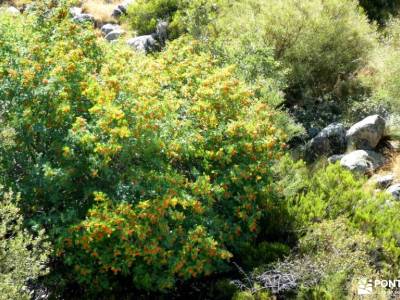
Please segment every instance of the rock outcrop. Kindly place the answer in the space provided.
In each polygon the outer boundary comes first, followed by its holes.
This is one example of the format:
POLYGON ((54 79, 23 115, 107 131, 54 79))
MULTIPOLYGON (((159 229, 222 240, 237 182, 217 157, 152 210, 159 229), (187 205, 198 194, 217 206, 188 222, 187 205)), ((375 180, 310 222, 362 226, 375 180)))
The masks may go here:
POLYGON ((118 18, 123 15, 127 13, 127 9, 129 5, 134 1, 132 0, 126 0, 120 4, 116 6, 112 12, 112 17, 117 18, 118 18))
POLYGON ((19 10, 15 7, 11 6, 6 9, 6 13, 10 14, 11 15, 17 15, 21 14, 20 10, 19 10))
POLYGON ((339 123, 333 123, 326 127, 313 138, 306 146, 306 159, 309 161, 313 161, 320 156, 329 156, 333 154, 338 154, 343 153, 346 149, 346 130, 343 124, 339 123))
POLYGON ((101 32, 102 30, 103 35, 106 35, 111 32, 116 30, 120 30, 120 26, 119 25, 107 23, 108 24, 106 24, 101 27, 101 32))
POLYGON ((383 165, 385 161, 384 157, 380 154, 373 151, 363 150, 357 150, 345 155, 340 161, 340 165, 352 171, 360 173, 365 174, 371 173, 383 165))
POLYGON ((396 183, 398 184, 395 184, 391 186, 387 189, 387 192, 391 194, 395 199, 400 200, 400 183, 396 183))
POLYGON ((164 21, 159 21, 156 28, 156 32, 152 34, 148 35, 139 36, 128 40, 127 44, 135 50, 139 52, 146 53, 152 52, 161 49, 165 45, 167 34, 168 23, 164 21))
POLYGON ((82 14, 83 13, 82 8, 78 7, 71 7, 69 10, 69 11, 72 16, 72 17, 76 17, 82 14))
POLYGON ((108 41, 112 41, 116 40, 122 35, 125 33, 123 30, 115 30, 111 32, 106 35, 105 38, 108 41))
POLYGON ((393 174, 390 174, 386 175, 375 175, 370 179, 380 188, 388 188, 393 182, 395 178, 393 174))
POLYGON ((348 144, 348 150, 353 150, 357 149, 366 150, 373 150, 377 146, 379 142, 382 138, 384 134, 385 128, 385 120, 378 115, 372 115, 355 124, 347 131, 346 136, 348 144))
POLYGON ((147 53, 156 50, 157 46, 157 42, 153 35, 143 35, 145 36, 140 36, 133 38, 132 38, 127 41, 127 44, 135 50, 143 53, 147 53))
POLYGON ((337 162, 341 160, 345 155, 346 154, 342 154, 336 155, 338 154, 334 155, 333 155, 328 158, 328 163, 332 164, 337 162))
POLYGON ((88 22, 95 23, 96 20, 95 19, 91 14, 82 13, 73 17, 73 21, 78 22, 76 23, 81 23, 88 22))

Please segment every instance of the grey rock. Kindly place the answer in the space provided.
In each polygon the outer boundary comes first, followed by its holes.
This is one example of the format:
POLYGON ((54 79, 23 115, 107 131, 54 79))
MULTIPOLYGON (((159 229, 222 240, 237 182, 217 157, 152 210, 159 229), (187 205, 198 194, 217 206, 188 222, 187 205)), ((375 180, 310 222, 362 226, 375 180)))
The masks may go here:
POLYGON ((391 150, 395 152, 400 152, 400 141, 396 140, 392 140, 388 141, 388 142, 391 150))
POLYGON ((123 16, 123 13, 118 7, 114 9, 111 15, 112 17, 117 18, 119 18, 122 14, 123 16))
POLYGON ((311 139, 315 137, 320 131, 318 128, 312 127, 307 130, 308 131, 308 135, 311 139))
POLYGON ((70 14, 74 17, 76 17, 82 14, 82 8, 78 7, 71 7, 69 10, 70 14))
POLYGON ((112 13, 112 16, 116 18, 120 17, 122 15, 127 13, 127 9, 129 5, 134 1, 132 0, 127 0, 123 2, 115 7, 112 13))
POLYGON ((156 27, 156 37, 162 46, 165 46, 165 43, 167 39, 167 36, 168 22, 164 21, 159 21, 156 27))
POLYGON ((135 50, 139 52, 146 53, 153 51, 157 49, 158 44, 156 40, 153 36, 154 35, 143 35, 145 36, 140 36, 127 40, 127 44, 135 50))
POLYGON ((115 30, 114 30, 108 33, 105 37, 106 40, 108 41, 112 41, 117 39, 126 32, 122 31, 124 30, 117 29, 115 30))
POLYGON ((388 174, 390 175, 376 175, 372 178, 371 178, 375 183, 375 184, 381 188, 386 188, 390 186, 393 183, 394 179, 394 175, 392 174, 388 174))
POLYGON ((312 139, 309 142, 306 146, 306 159, 309 161, 313 161, 317 158, 321 156, 328 156, 334 154, 339 154, 345 152, 346 146, 346 130, 343 124, 339 123, 333 123, 328 126, 322 130, 312 139))
POLYGON ((340 165, 352 171, 360 173, 365 174, 371 173, 383 165, 385 161, 384 157, 380 154, 373 151, 363 150, 357 150, 345 155, 340 161, 340 165))
POLYGON ((94 23, 95 22, 95 18, 90 14, 80 14, 76 16, 73 18, 73 22, 74 21, 78 23, 90 22, 94 23))
POLYGON ((134 0, 127 0, 123 1, 120 5, 123 6, 126 10, 130 4, 134 2, 134 0))
POLYGON ((355 124, 347 131, 346 135, 348 143, 348 149, 351 150, 359 149, 368 150, 373 150, 377 145, 383 136, 385 129, 385 120, 378 115, 372 115, 355 124))
POLYGON ((115 24, 111 24, 110 23, 103 25, 101 28, 102 33, 105 35, 106 35, 111 32, 115 30, 120 30, 120 26, 115 24))
POLYGON ((18 15, 22 13, 15 7, 11 6, 6 9, 6 13, 10 14, 11 15, 18 15))
POLYGON ((124 14, 128 13, 127 12, 127 6, 122 4, 121 4, 116 7, 124 14))
POLYGON ((328 158, 328 163, 331 163, 332 164, 337 162, 341 160, 345 155, 343 154, 339 155, 333 155, 328 158))
POLYGON ((400 183, 396 183, 398 184, 395 184, 391 186, 387 189, 387 192, 391 194, 395 199, 400 200, 400 183))

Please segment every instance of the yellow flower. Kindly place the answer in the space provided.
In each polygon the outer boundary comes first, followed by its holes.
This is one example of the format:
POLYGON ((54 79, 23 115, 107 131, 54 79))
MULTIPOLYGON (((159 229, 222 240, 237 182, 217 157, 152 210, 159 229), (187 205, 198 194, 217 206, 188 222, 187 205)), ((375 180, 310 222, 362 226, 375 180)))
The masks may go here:
POLYGON ((70 112, 71 108, 70 105, 66 104, 64 105, 62 105, 59 109, 59 111, 65 114, 70 112))
POLYGON ((107 195, 105 193, 101 192, 95 192, 93 193, 94 195, 94 200, 98 202, 101 202, 107 200, 107 195))
POLYGON ((8 72, 9 76, 14 79, 16 78, 18 74, 16 70, 12 69, 9 69, 8 72))
POLYGON ((146 201, 142 201, 138 204, 138 208, 145 210, 146 209, 150 207, 150 203, 147 199, 146 201))
POLYGON ((70 156, 71 152, 71 150, 68 146, 64 146, 62 150, 63 150, 63 156, 66 157, 70 156))

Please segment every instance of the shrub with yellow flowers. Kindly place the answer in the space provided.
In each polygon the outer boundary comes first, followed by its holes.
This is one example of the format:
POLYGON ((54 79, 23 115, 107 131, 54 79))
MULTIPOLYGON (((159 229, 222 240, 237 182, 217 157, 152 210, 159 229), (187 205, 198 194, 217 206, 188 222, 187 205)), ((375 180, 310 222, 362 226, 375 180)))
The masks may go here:
POLYGON ((282 152, 285 137, 279 122, 282 113, 272 110, 266 103, 268 99, 257 99, 245 85, 234 77, 234 67, 220 68, 209 55, 197 52, 195 42, 182 38, 170 44, 167 50, 154 58, 121 53, 101 70, 101 80, 92 80, 85 93, 94 101, 88 116, 76 119, 69 134, 71 161, 79 160, 84 150, 88 160, 87 173, 97 184, 92 196, 96 204, 90 209, 85 220, 70 227, 68 233, 60 241, 60 253, 73 268, 82 282, 96 284, 98 288, 109 288, 117 276, 131 276, 136 287, 148 290, 164 290, 173 287, 177 279, 190 279, 225 270, 229 259, 234 255, 240 255, 242 249, 257 236, 259 222, 274 204, 274 196, 271 186, 272 165, 282 152))
POLYGON ((162 291, 173 287, 177 280, 187 280, 226 270, 230 259, 241 254, 257 236, 260 221, 276 206, 272 182, 272 166, 284 150, 286 137, 283 131, 284 114, 269 107, 267 97, 260 98, 241 81, 236 78, 234 66, 221 68, 210 54, 199 52, 196 42, 183 37, 170 44, 164 52, 153 56, 137 54, 120 44, 103 46, 91 29, 69 22, 65 6, 57 6, 48 12, 22 20, 0 19, 1 48, 0 53, 0 98, 5 99, 7 108, 2 115, 5 124, 14 129, 13 142, 1 147, 1 166, 5 171, 5 181, 23 195, 22 207, 30 222, 45 225, 57 243, 57 254, 71 270, 76 280, 86 288, 98 292, 111 289, 118 285, 120 278, 131 279, 135 288, 162 291), (13 32, 14 21, 18 28, 13 32))
POLYGON ((11 185, 25 197, 21 204, 30 222, 44 224, 50 227, 76 218, 78 210, 86 205, 81 196, 81 185, 76 182, 84 182, 84 174, 77 168, 84 163, 84 158, 71 165, 69 158, 67 136, 77 117, 88 114, 88 110, 92 105, 89 99, 83 93, 90 79, 100 68, 102 60, 101 50, 97 43, 97 38, 93 31, 77 25, 68 20, 68 8, 63 5, 57 6, 50 10, 48 1, 37 1, 34 7, 37 14, 25 15, 20 17, 1 15, 0 22, 0 33, 2 37, 0 43, 0 88, 2 128, 11 128, 15 131, 11 148, 2 143, 0 147, 2 166, 5 170, 5 185, 11 185))

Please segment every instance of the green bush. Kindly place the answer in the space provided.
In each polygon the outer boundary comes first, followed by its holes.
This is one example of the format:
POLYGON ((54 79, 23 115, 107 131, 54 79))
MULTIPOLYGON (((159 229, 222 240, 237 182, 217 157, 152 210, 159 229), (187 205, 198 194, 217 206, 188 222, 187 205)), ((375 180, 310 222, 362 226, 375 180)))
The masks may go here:
POLYGON ((328 167, 320 169, 307 180, 305 191, 298 196, 294 196, 294 201, 289 205, 289 209, 297 222, 297 228, 306 230, 310 225, 327 220, 334 220, 338 218, 347 218, 351 226, 356 228, 364 234, 375 239, 376 243, 374 254, 376 267, 383 274, 389 276, 395 276, 399 270, 400 262, 400 238, 396 231, 400 224, 400 222, 396 215, 396 211, 400 208, 400 203, 398 202, 388 194, 380 192, 375 192, 365 184, 365 180, 357 177, 350 172, 337 165, 329 165, 328 167))
POLYGON ((232 254, 240 257, 258 235, 260 220, 277 206, 272 188, 272 166, 282 154, 288 136, 284 131, 288 115, 270 108, 268 94, 259 95, 237 78, 234 67, 220 67, 211 55, 199 52, 197 43, 185 38, 177 40, 159 55, 146 57, 120 45, 112 46, 98 41, 94 32, 90 28, 71 23, 65 6, 56 6, 51 11, 38 9, 38 16, 17 19, 5 18, 0 20, 1 45, 0 49, 0 97, 8 100, 2 117, 3 133, 11 142, 1 145, 1 166, 4 171, 4 181, 23 193, 21 205, 30 224, 47 226, 52 238, 58 240, 57 253, 83 288, 95 293, 120 287, 121 278, 133 281, 134 287, 147 290, 164 290, 174 287, 176 280, 187 280, 226 270, 232 254))
POLYGON ((1 200, 0 203, 0 299, 4 300, 13 299, 30 299, 30 292, 27 285, 29 280, 32 284, 39 276, 45 275, 48 272, 47 265, 50 248, 43 231, 40 231, 34 236, 23 227, 23 220, 20 211, 16 205, 19 201, 19 196, 14 195, 11 191, 7 192, 1 186, 0 193, 1 200))
POLYGON ((400 74, 399 76, 400 64, 399 62, 400 56, 399 52, 400 48, 400 19, 392 19, 383 33, 381 44, 372 54, 368 66, 360 73, 360 77, 366 86, 370 88, 372 93, 371 96, 376 102, 383 106, 387 107, 389 111, 399 113, 400 95, 400 74))
POLYGON ((294 197, 294 202, 292 208, 294 217, 295 215, 299 226, 306 226, 309 224, 327 219, 335 219, 340 216, 353 216, 357 208, 356 204, 361 201, 370 199, 371 195, 364 190, 364 181, 357 178, 349 171, 344 169, 338 165, 330 165, 319 170, 309 178, 304 179, 306 183, 304 189, 306 192, 300 193, 300 195, 294 197))
POLYGON ((301 286, 298 297, 300 299, 343 299, 357 293, 357 283, 362 278, 373 278, 378 274, 374 268, 375 258, 371 255, 377 246, 375 239, 367 234, 359 230, 354 228, 346 218, 340 217, 335 220, 325 220, 320 223, 313 224, 308 230, 304 237, 300 238, 298 254, 302 263, 303 272, 309 272, 309 274, 300 274, 299 278, 315 277, 310 279, 315 282, 300 282, 301 286), (307 262, 311 262, 311 265, 307 266, 307 262))
MULTIPOLYGON (((235 40, 235 44, 246 43, 249 39, 254 43, 273 49, 276 60, 282 63, 284 68, 291 70, 289 74, 289 95, 297 101, 321 96, 335 91, 339 86, 341 82, 347 80, 359 67, 363 65, 370 50, 376 43, 374 27, 369 24, 367 18, 359 9, 357 1, 349 0, 333 0, 323 1, 319 0, 303 1, 290 0, 268 1, 253 0, 249 1, 235 1, 228 5, 222 6, 219 16, 210 32, 211 37, 216 35, 222 45, 224 41, 235 40)), ((259 45, 257 49, 263 49, 259 45)))
MULTIPOLYGON (((179 20, 174 20, 175 15, 177 11, 182 3, 182 1, 178 0, 140 0, 135 2, 128 7, 128 19, 131 26, 140 34, 149 34, 155 32, 156 26, 159 19, 162 19, 171 23, 170 26, 174 27, 179 20)), ((177 15, 176 18, 179 19, 177 15)))
POLYGON ((63 223, 68 223, 84 216, 88 207, 88 201, 84 194, 85 178, 80 170, 85 162, 85 157, 66 168, 66 161, 63 150, 70 128, 78 116, 88 115, 88 110, 92 105, 90 101, 84 94, 90 80, 96 73, 102 59, 102 53, 96 42, 96 36, 91 30, 77 25, 67 20, 67 7, 61 7, 48 11, 47 5, 37 7, 38 16, 26 16, 19 18, 2 16, 0 22, 0 32, 2 36, 0 50, 0 97, 2 101, 1 114, 2 122, 1 135, 9 141, 0 145, 0 157, 3 174, 4 185, 10 185, 22 195, 21 207, 31 225, 39 224, 48 226, 52 230, 63 223))
POLYGON ((100 180, 93 186, 94 198, 99 204, 92 207, 86 220, 74 226, 62 242, 67 262, 77 271, 82 282, 104 288, 112 284, 113 273, 133 278, 135 286, 150 290, 161 290, 173 287, 176 278, 187 279, 210 274, 224 269, 227 260, 234 254, 239 254, 257 234, 259 221, 268 210, 274 206, 271 190, 271 165, 281 154, 284 136, 279 124, 279 113, 269 108, 263 99, 255 98, 250 90, 234 77, 233 68, 218 68, 209 55, 196 53, 194 44, 186 39, 176 41, 156 59, 139 56, 134 61, 128 56, 135 71, 129 75, 118 76, 122 67, 127 68, 128 61, 111 64, 103 71, 117 75, 118 80, 107 83, 93 82, 88 96, 97 102, 89 111, 91 119, 77 118, 69 136, 72 143, 68 145, 68 162, 76 161, 84 148, 89 164, 85 168, 89 175, 100 180), (106 102, 105 93, 119 96, 115 102, 106 102))
POLYGON ((283 296, 287 299, 344 299, 356 293, 357 283, 362 278, 374 278, 377 274, 375 267, 375 257, 371 255, 377 246, 376 240, 372 237, 355 228, 346 218, 340 217, 334 220, 324 220, 308 227, 300 239, 297 248, 284 260, 261 266, 251 273, 246 275, 243 282, 233 281, 245 291, 236 295, 246 299, 258 299, 258 291, 264 291, 283 296), (275 283, 275 288, 271 288, 270 283, 275 283))
POLYGON ((212 1, 208 0, 136 0, 128 7, 128 16, 125 18, 132 28, 139 34, 150 34, 155 32, 157 23, 160 20, 168 21, 169 25, 168 30, 168 36, 170 39, 174 39, 185 33, 191 32, 194 36, 201 30, 200 26, 204 26, 210 22, 215 14, 217 9, 217 4, 222 0, 216 0, 212 1))

